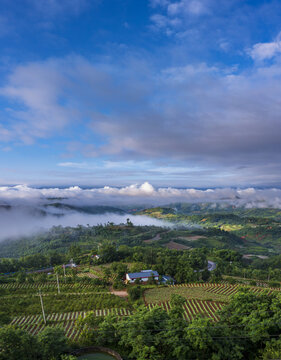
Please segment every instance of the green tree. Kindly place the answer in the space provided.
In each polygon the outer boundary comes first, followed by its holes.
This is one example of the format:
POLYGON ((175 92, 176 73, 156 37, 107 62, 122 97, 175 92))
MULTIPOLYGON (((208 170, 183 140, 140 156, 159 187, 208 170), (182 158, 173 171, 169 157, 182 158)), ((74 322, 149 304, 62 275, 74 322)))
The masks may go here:
POLYGON ((17 276, 17 281, 18 283, 22 283, 25 282, 26 278, 26 276, 25 272, 19 272, 17 276))
POLYGON ((10 323, 11 319, 9 315, 8 316, 7 312, 2 312, 1 310, 0 315, 0 326, 5 325, 10 323))
POLYGON ((141 297, 142 293, 142 289, 140 285, 136 285, 138 286, 133 286, 129 287, 128 291, 129 297, 130 300, 135 301, 139 299, 141 297))
POLYGON ((63 275, 64 274, 63 269, 64 268, 60 265, 58 265, 54 267, 54 273, 56 274, 63 275))
POLYGON ((171 316, 178 318, 182 318, 184 309, 183 310, 183 306, 186 300, 185 299, 185 298, 178 294, 172 294, 171 296, 171 300, 170 302, 172 310, 171 311, 171 316))
POLYGON ((69 249, 68 254, 68 256, 72 259, 74 259, 74 261, 79 257, 81 253, 81 249, 79 245, 72 244, 69 249))
POLYGON ((277 359, 281 359, 281 337, 278 338, 280 339, 272 339, 271 341, 267 342, 265 348, 261 353, 261 358, 264 360, 277 359))
POLYGON ((28 333, 23 330, 15 328, 11 326, 5 326, 0 329, 0 360, 36 360, 40 359, 40 356, 38 344, 36 338, 32 336, 28 333))
POLYGON ((68 350, 69 348, 68 342, 66 337, 65 337, 63 329, 47 327, 40 333, 39 332, 38 339, 39 343, 42 349, 42 356, 43 360, 48 360, 51 358, 58 359, 62 353, 68 350))
POLYGON ((127 217, 126 224, 127 226, 132 227, 133 227, 133 225, 132 221, 128 218, 127 217))
POLYGON ((166 322, 169 318, 168 314, 159 307, 157 307, 149 311, 146 307, 142 306, 135 312, 133 316, 123 321, 116 324, 117 331, 117 335, 119 339, 119 344, 128 352, 129 358, 139 360, 149 359, 154 360, 170 359, 169 353, 163 354, 163 330, 166 326, 166 322))
POLYGON ((209 271, 206 269, 204 269, 201 273, 202 280, 205 282, 209 280, 211 276, 210 271, 209 271))

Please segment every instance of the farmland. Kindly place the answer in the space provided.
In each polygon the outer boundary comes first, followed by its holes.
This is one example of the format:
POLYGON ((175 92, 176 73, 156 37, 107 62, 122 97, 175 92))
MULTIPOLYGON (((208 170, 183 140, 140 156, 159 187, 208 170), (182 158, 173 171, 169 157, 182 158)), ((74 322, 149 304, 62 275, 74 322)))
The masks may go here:
POLYGON ((113 295, 109 293, 109 289, 103 286, 99 286, 79 281, 71 284, 60 284, 60 293, 58 293, 57 284, 53 282, 41 283, 40 282, 31 284, 25 283, 21 284, 13 283, 0 284, 0 293, 1 297, 0 306, 0 312, 6 312, 9 316, 32 315, 40 314, 41 310, 40 300, 38 294, 40 289, 43 298, 46 314, 63 312, 84 311, 106 308, 127 308, 128 306, 125 300, 113 295))
MULTIPOLYGON (((25 294, 29 295, 38 293, 39 290, 44 291, 48 293, 57 293, 58 289, 57 288, 57 282, 37 282, 35 283, 22 283, 20 284, 16 283, 12 283, 0 284, 0 290, 2 295, 6 293, 9 294, 20 295, 20 294, 24 295, 25 294)), ((97 292, 103 292, 107 290, 102 286, 96 286, 89 284, 80 282, 82 283, 72 283, 68 284, 60 283, 60 292, 67 293, 71 293, 75 292, 84 293, 96 291, 97 292)))
MULTIPOLYGON (((191 321, 199 315, 205 317, 209 318, 214 321, 218 321, 219 317, 218 312, 223 308, 224 304, 220 302, 214 301, 194 299, 186 300, 183 306, 183 316, 186 321, 191 321)), ((171 304, 170 301, 165 301, 161 303, 160 302, 159 306, 163 309, 169 312, 171 308, 171 304)), ((154 308, 158 305, 157 304, 149 304, 147 305, 150 310, 154 308)))
POLYGON ((206 301, 216 301, 225 303, 229 302, 231 297, 239 291, 239 289, 246 288, 252 292, 258 295, 265 294, 270 294, 274 292, 280 291, 281 289, 274 289, 259 287, 252 287, 240 285, 233 285, 221 283, 216 284, 212 283, 192 283, 190 284, 172 285, 168 287, 156 288, 147 290, 144 295, 145 301, 148 304, 160 303, 165 302, 170 300, 172 294, 178 294, 189 300, 190 299, 196 299, 206 301))
MULTIPOLYGON (((74 342, 79 340, 81 330, 76 327, 77 318, 84 318, 90 311, 94 316, 101 317, 111 314, 119 316, 131 316, 134 310, 130 303, 124 299, 109 293, 107 287, 81 283, 61 284, 61 294, 54 293, 57 288, 56 282, 25 284, 9 283, 0 285, 1 296, 0 313, 8 309, 12 324, 26 330, 34 336, 43 330, 45 326, 42 315, 38 289, 41 289, 45 312, 48 326, 62 328, 66 336, 74 342)), ((258 294, 269 294, 281 290, 259 287, 252 287, 240 285, 232 285, 225 283, 189 283, 184 284, 165 286, 150 286, 144 293, 144 302, 147 308, 151 310, 158 306, 169 312, 171 308, 170 300, 173 294, 178 294, 186 299, 183 308, 183 316, 186 321, 190 321, 199 315, 215 321, 219 321, 219 312, 241 288, 247 288, 252 292, 258 294)))
MULTIPOLYGON (((79 318, 84 318, 88 312, 82 311, 75 311, 77 312, 61 313, 53 313, 46 316, 46 321, 48 326, 62 328, 65 334, 69 339, 73 341, 77 341, 81 332, 81 329, 77 329, 76 322, 79 318)), ((27 331, 33 335, 40 333, 45 327, 42 315, 38 314, 39 315, 21 316, 15 317, 11 322, 11 324, 16 326, 27 331)), ((96 317, 102 316, 106 316, 110 314, 120 316, 129 316, 131 313, 129 309, 123 308, 114 308, 110 309, 94 310, 93 313, 96 317)))
POLYGON ((173 240, 183 243, 184 245, 193 247, 226 248, 236 249, 244 253, 265 254, 280 253, 281 224, 280 209, 250 209, 227 207, 213 207, 209 204, 171 204, 170 206, 145 209, 136 213, 179 224, 188 226, 189 230, 181 231, 172 231, 162 235, 159 244, 173 240), (197 241, 192 240, 193 237, 197 241))

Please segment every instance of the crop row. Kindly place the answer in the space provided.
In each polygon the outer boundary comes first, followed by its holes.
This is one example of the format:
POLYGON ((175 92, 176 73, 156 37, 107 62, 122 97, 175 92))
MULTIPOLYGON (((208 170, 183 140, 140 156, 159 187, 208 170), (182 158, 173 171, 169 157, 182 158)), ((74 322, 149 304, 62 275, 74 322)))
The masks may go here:
MULTIPOLYGON (((47 324, 50 326, 56 328, 60 328, 64 330, 65 336, 72 340, 73 341, 77 341, 81 332, 81 329, 77 329, 75 325, 75 321, 63 321, 65 322, 47 324)), ((40 323, 28 323, 19 325, 20 328, 25 330, 29 332, 30 334, 35 335, 42 331, 45 327, 45 326, 42 322, 40 323)))
POLYGON ((237 292, 238 292, 239 288, 237 285, 231 285, 219 284, 219 285, 211 287, 205 290, 208 292, 220 295, 232 296, 233 295, 237 292))
POLYGON ((250 287, 242 285, 228 285, 222 284, 219 286, 213 287, 206 289, 206 291, 212 293, 221 295, 232 296, 237 293, 240 289, 244 288, 248 288, 249 290, 257 295, 262 295, 264 294, 269 295, 274 291, 278 290, 279 289, 264 288, 254 287, 250 287))
POLYGON ((187 283, 183 284, 169 285, 169 287, 177 288, 184 287, 210 287, 222 285, 219 283, 210 283, 204 282, 206 283, 187 283))
MULTIPOLYGON (((15 283, 10 283, 0 284, 0 288, 5 289, 28 289, 49 288, 56 288, 58 283, 54 282, 43 283, 36 282, 38 283, 19 283, 21 284, 15 283)), ((86 289, 95 287, 95 285, 79 283, 68 284, 64 284, 60 281, 60 288, 62 291, 65 287, 66 289, 79 288, 86 289)))
MULTIPOLYGON (((78 311, 75 312, 47 314, 46 319, 49 322, 57 322, 72 321, 77 320, 79 316, 84 317, 90 312, 78 311)), ((31 315, 27 316, 22 316, 16 317, 12 320, 11 324, 21 326, 27 324, 31 325, 34 324, 40 324, 43 320, 42 315, 31 315)), ((123 308, 113 308, 111 309, 94 310, 93 313, 97 316, 106 316, 110 314, 121 316, 127 316, 131 314, 130 310, 123 308)))
POLYGON ((180 288, 184 287, 195 288, 195 287, 200 288, 206 288, 206 291, 212 293, 220 295, 231 296, 238 292, 240 288, 247 288, 257 294, 270 294, 275 291, 281 291, 281 288, 268 288, 250 287, 246 285, 231 285, 227 283, 186 283, 188 284, 170 285, 170 287, 180 288))
MULTIPOLYGON (((184 317, 187 321, 191 321, 194 318, 199 314, 206 316, 210 318, 214 321, 218 321, 218 316, 216 313, 223 308, 224 304, 219 302, 194 299, 190 299, 185 302, 183 306, 184 312, 184 317)), ((152 309, 157 306, 160 306, 165 310, 169 312, 171 310, 171 306, 170 301, 166 301, 158 304, 149 304, 147 305, 149 309, 152 309)))

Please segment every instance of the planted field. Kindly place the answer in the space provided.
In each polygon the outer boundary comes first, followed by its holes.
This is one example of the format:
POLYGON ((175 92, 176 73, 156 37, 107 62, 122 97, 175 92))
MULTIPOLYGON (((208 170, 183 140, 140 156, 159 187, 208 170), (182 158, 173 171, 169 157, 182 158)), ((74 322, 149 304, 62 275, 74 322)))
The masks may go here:
MULTIPOLYGON (((72 312, 75 311, 87 311, 104 308, 128 308, 129 304, 123 299, 117 296, 107 293, 76 293, 72 294, 66 293, 67 294, 53 295, 48 294, 43 297, 44 306, 46 313, 72 312)), ((0 303, 0 312, 6 312, 9 316, 26 315, 32 315, 39 314, 41 311, 40 299, 38 295, 34 294, 29 296, 2 296, 0 303)))
POLYGON ((184 284, 182 285, 178 285, 166 287, 149 289, 150 290, 145 291, 144 295, 146 303, 158 303, 168 301, 170 300, 172 294, 178 294, 188 299, 208 300, 222 302, 228 302, 230 298, 226 295, 206 292, 210 284, 205 284, 208 286, 199 286, 204 284, 184 284))
MULTIPOLYGON (((183 305, 184 313, 184 318, 188 321, 190 321, 199 315, 210 318, 214 321, 218 321, 219 319, 217 312, 222 309, 224 305, 223 303, 211 301, 202 300, 194 299, 189 299, 191 300, 186 300, 185 304, 183 305)), ((171 302, 167 301, 162 303, 156 304, 149 304, 147 305, 149 309, 151 309, 159 305, 160 306, 166 311, 170 311, 171 307, 170 303, 171 302)))
MULTIPOLYGON (((53 292, 57 292, 57 282, 49 282, 45 283, 45 282, 40 283, 39 281, 35 283, 21 283, 23 284, 16 283, 12 283, 0 284, 0 289, 5 290, 3 291, 8 291, 9 294, 13 293, 37 293, 39 289, 43 291, 53 292)), ((72 292, 76 290, 81 292, 90 291, 106 291, 107 289, 102 286, 99 286, 81 282, 71 283, 66 283, 66 284, 62 281, 60 281, 60 292, 72 292)))
POLYGON ((229 302, 231 297, 235 294, 242 288, 246 288, 253 292, 257 294, 270 294, 275 291, 280 291, 281 289, 271 288, 252 287, 244 285, 233 285, 221 283, 217 284, 211 283, 190 283, 188 284, 172 285, 168 287, 156 288, 150 289, 146 291, 144 295, 146 303, 158 303, 168 301, 170 300, 172 294, 176 293, 188 299, 192 299, 207 300, 216 301, 225 303, 229 302))
MULTIPOLYGON (((72 340, 77 341, 81 332, 81 329, 77 329, 75 325, 76 321, 79 317, 84 317, 88 313, 84 311, 80 311, 78 312, 60 313, 56 313, 50 314, 46 316, 47 326, 63 328, 66 336, 72 340)), ((16 326, 29 332, 33 335, 37 334, 45 328, 42 315, 31 315, 29 316, 20 316, 16 317, 12 320, 11 324, 16 326)), ((114 308, 110 309, 94 310, 95 316, 105 316, 111 314, 122 316, 129 316, 131 313, 129 309, 123 308, 114 308)))

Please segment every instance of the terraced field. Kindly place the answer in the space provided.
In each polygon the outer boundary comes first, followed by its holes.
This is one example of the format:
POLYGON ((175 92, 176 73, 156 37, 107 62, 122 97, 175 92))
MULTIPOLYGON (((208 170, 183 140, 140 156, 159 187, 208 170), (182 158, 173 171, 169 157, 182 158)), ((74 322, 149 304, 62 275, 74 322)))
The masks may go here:
POLYGON ((172 285, 168 287, 156 288, 150 289, 145 292, 144 297, 145 303, 150 310, 156 306, 160 306, 168 312, 170 309, 170 299, 172 294, 178 294, 186 298, 186 301, 184 305, 184 316, 187 321, 191 320, 199 314, 208 317, 214 321, 218 321, 219 318, 218 311, 222 309, 225 304, 229 302, 231 297, 235 294, 242 288, 247 288, 254 293, 258 295, 265 294, 270 294, 275 291, 281 291, 281 288, 277 289, 257 287, 252 287, 240 285, 233 285, 221 283, 217 284, 209 283, 192 283, 188 284, 172 285))
POLYGON ((231 297, 235 294, 242 288, 247 288, 251 291, 257 294, 271 294, 272 292, 281 291, 281 288, 275 288, 253 287, 248 286, 239 284, 240 285, 233 285, 221 283, 216 284, 212 283, 189 283, 191 284, 170 285, 169 287, 155 288, 147 290, 144 295, 145 301, 147 304, 152 303, 161 303, 170 300, 172 294, 176 293, 188 299, 194 299, 203 300, 216 301, 224 303, 228 303, 231 297))
MULTIPOLYGON (((184 311, 184 317, 187 321, 191 321, 193 319, 198 315, 206 316, 214 321, 218 321, 219 318, 217 312, 223 308, 224 304, 219 302, 202 300, 194 299, 189 299, 191 300, 186 300, 185 304, 183 305, 184 311)), ((169 312, 171 308, 170 301, 165 301, 167 302, 160 303, 159 306, 160 306, 165 310, 169 312)), ((157 304, 147 304, 148 308, 151 309, 159 305, 157 304)))
MULTIPOLYGON (((29 290, 31 293, 33 289, 35 293, 36 292, 40 289, 44 291, 57 291, 57 284, 56 280, 51 282, 43 283, 38 282, 34 283, 24 283, 20 284, 16 283, 12 283, 0 284, 0 289, 12 291, 22 292, 25 290, 29 290)), ((62 281, 60 281, 60 291, 63 292, 69 292, 74 290, 78 290, 82 292, 91 290, 99 288, 99 291, 106 291, 108 290, 102 287, 103 286, 98 286, 81 282, 77 283, 68 283, 66 284, 62 281)))
MULTIPOLYGON (((47 325, 53 327, 58 327, 64 329, 65 334, 70 340, 77 341, 82 330, 75 327, 76 321, 79 317, 83 318, 90 312, 78 311, 77 312, 61 313, 56 313, 50 314, 46 316, 47 325)), ((19 327, 28 331, 33 335, 37 334, 45 328, 42 315, 31 315, 29 316, 20 316, 16 317, 12 320, 11 324, 19 327)), ((123 308, 114 308, 110 309, 93 310, 93 313, 97 316, 105 316, 111 314, 122 316, 127 316, 131 315, 131 311, 127 309, 123 308)))
MULTIPOLYGON (((14 315, 11 324, 15 325, 26 330, 35 335, 44 329, 45 325, 42 318, 40 304, 38 294, 33 292, 38 290, 39 286, 43 286, 46 292, 42 294, 44 297, 44 305, 46 313, 47 326, 63 328, 67 337, 73 341, 78 341, 82 330, 77 328, 75 324, 79 317, 83 317, 92 310, 96 316, 105 316, 110 314, 114 314, 120 316, 130 316, 132 313, 130 309, 130 304, 124 300, 104 292, 85 292, 89 291, 86 285, 84 293, 79 286, 84 284, 78 284, 65 288, 74 292, 72 293, 64 293, 60 295, 56 295, 48 292, 49 287, 56 287, 55 283, 50 284, 24 284, 24 286, 16 284, 1 284, 0 289, 9 291, 10 296, 1 296, 1 300, 0 307, 9 309, 10 313, 14 315), (12 310, 14 302, 18 302, 16 308, 17 313, 12 310), (25 292, 25 295, 19 295, 20 292, 25 292)), ((260 287, 252 287, 244 285, 232 285, 224 283, 188 283, 190 284, 173 285, 162 287, 155 287, 147 290, 144 294, 145 305, 150 309, 160 305, 165 311, 170 311, 171 307, 170 303, 171 295, 176 293, 185 297, 186 301, 183 306, 184 314, 184 318, 188 321, 190 321, 199 315, 207 317, 214 321, 219 321, 219 312, 231 298, 235 294, 242 288, 247 288, 254 293, 258 294, 269 294, 275 291, 281 291, 281 289, 276 289, 260 287)), ((92 287, 91 289, 99 290, 99 288, 92 287)))

